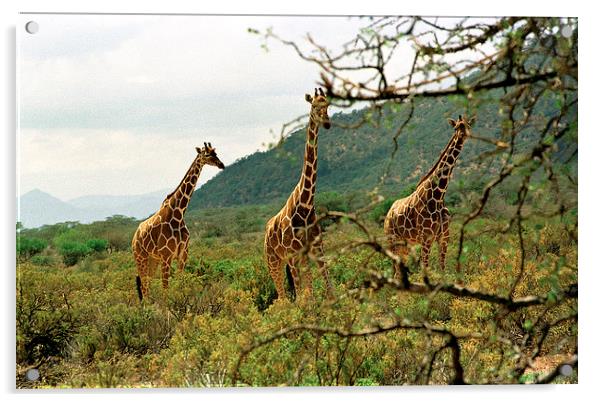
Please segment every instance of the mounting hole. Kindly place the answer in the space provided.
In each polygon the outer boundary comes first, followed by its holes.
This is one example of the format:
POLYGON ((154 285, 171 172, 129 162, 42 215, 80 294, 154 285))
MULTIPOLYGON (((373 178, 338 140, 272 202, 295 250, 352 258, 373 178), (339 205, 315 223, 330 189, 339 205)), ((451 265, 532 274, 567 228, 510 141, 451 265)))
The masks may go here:
POLYGON ((560 367, 560 374, 564 376, 569 376, 572 374, 573 370, 573 369, 570 365, 566 364, 560 367))
POLYGON ((25 30, 30 34, 36 34, 39 30, 39 25, 37 22, 33 21, 30 21, 25 24, 25 30))
POLYGON ((568 25, 566 25, 562 27, 560 32, 562 36, 566 38, 570 38, 572 35, 572 28, 568 25))
POLYGON ((40 375, 39 370, 34 368, 35 369, 28 369, 25 374, 26 379, 31 382, 36 381, 40 378, 40 375))

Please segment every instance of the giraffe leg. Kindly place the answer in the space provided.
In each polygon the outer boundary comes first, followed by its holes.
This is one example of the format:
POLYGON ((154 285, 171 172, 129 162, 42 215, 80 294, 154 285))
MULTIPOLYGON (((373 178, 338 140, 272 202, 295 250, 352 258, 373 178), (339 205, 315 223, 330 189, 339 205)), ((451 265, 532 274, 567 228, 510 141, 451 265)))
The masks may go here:
POLYGON ((148 276, 149 280, 153 278, 155 278, 154 277, 156 273, 156 269, 159 262, 160 261, 151 256, 149 256, 148 261, 148 276))
POLYGON ((276 288, 278 296, 278 299, 285 300, 287 298, 284 285, 284 271, 282 265, 282 259, 276 255, 276 253, 271 248, 266 248, 266 258, 270 275, 271 276, 276 288))
POLYGON ((303 265, 301 256, 294 256, 289 259, 288 264, 293 281, 294 291, 295 296, 298 295, 301 290, 301 279, 299 273, 299 267, 302 267, 303 265))
POLYGON ((407 266, 408 257, 408 250, 407 246, 399 243, 399 240, 390 240, 390 249, 392 253, 400 258, 401 262, 393 264, 394 268, 394 279, 401 280, 405 287, 409 287, 409 270, 407 266))
POLYGON ((187 238, 184 243, 180 246, 180 250, 178 258, 178 273, 182 273, 186 264, 188 257, 188 243, 189 239, 187 238))
POLYGON ((423 278, 425 282, 428 282, 428 273, 429 261, 430 249, 432 245, 433 239, 431 238, 425 238, 421 243, 421 256, 422 266, 423 278))
POLYGON ((449 239, 449 219, 447 219, 442 222, 442 227, 441 232, 438 238, 438 245, 440 257, 440 265, 442 270, 445 270, 445 265, 447 250, 449 239))
POLYGON ((137 272, 139 280, 138 284, 140 288, 139 296, 141 296, 141 299, 146 298, 148 295, 149 282, 148 261, 148 257, 141 256, 137 256, 136 259, 137 272))
POLYGON ((162 262, 162 286, 164 290, 167 290, 169 285, 169 279, 171 267, 171 259, 163 259, 162 262))

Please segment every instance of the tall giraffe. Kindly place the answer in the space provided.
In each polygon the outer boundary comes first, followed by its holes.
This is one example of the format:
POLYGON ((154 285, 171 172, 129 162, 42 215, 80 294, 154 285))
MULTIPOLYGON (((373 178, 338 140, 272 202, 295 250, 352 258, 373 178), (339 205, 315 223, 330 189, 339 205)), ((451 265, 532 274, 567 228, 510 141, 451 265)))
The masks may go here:
POLYGON ((303 167, 300 179, 282 209, 266 223, 264 250, 270 274, 275 284, 279 299, 285 299, 283 262, 288 263, 296 293, 300 291, 302 284, 311 294, 312 286, 312 277, 309 267, 303 268, 307 263, 307 254, 309 253, 316 257, 319 270, 325 279, 328 295, 332 292, 327 269, 322 259, 323 255, 323 250, 320 227, 317 223, 314 205, 314 197, 317 173, 317 158, 318 132, 320 124, 326 129, 330 129, 330 122, 327 109, 330 104, 321 88, 315 90, 313 98, 307 93, 305 98, 311 105, 306 141, 303 167), (299 277, 302 268, 303 279, 299 277))
POLYGON ((203 148, 196 148, 197 155, 178 187, 166 197, 158 211, 139 225, 132 240, 132 249, 136 262, 138 275, 136 281, 140 299, 147 296, 148 292, 149 280, 153 275, 156 264, 161 263, 163 288, 167 288, 172 260, 176 259, 178 263, 178 271, 182 272, 188 258, 188 250, 189 232, 184 221, 184 215, 195 188, 200 173, 204 165, 209 165, 224 169, 224 165, 218 158, 214 148, 209 144, 205 143, 203 148))
MULTIPOLYGON (((441 268, 444 269, 449 237, 449 230, 450 214, 444 203, 444 198, 454 166, 463 147, 465 141, 471 134, 471 127, 475 121, 475 117, 468 120, 460 116, 458 120, 448 119, 449 124, 454 128, 454 134, 429 172, 420 180, 415 191, 407 197, 395 201, 388 212, 384 224, 384 229, 389 241, 392 252, 403 258, 407 256, 410 246, 414 244, 421 244, 421 258, 424 269, 428 268, 430 249, 434 241, 438 241, 441 268)), ((401 266, 395 265, 395 275, 398 279, 401 274, 401 266)), ((404 281, 407 281, 407 276, 403 276, 404 281)))

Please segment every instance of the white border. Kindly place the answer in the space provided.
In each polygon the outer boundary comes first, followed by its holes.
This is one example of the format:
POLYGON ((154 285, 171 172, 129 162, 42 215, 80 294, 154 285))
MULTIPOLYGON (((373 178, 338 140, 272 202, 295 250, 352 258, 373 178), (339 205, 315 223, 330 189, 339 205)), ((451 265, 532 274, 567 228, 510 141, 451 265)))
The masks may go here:
POLYGON ((599 47, 600 29, 596 29, 601 21, 592 7, 575 2, 507 0, 496 2, 456 0, 419 2, 347 0, 339 1, 310 0, 296 1, 239 1, 221 0, 217 2, 148 0, 127 3, 122 0, 96 0, 85 2, 74 0, 7 0, 0 3, 0 17, 3 23, 3 49, 2 66, 3 72, 2 121, 4 125, 1 148, 3 153, 2 186, 4 193, 2 208, 4 223, 0 241, 1 253, 4 257, 2 309, 5 324, 0 332, 3 360, 0 365, 2 384, 1 390, 10 401, 17 398, 54 400, 79 399, 83 396, 92 400, 104 400, 108 397, 117 400, 163 400, 167 394, 178 400, 196 398, 237 399, 269 401, 343 398, 348 401, 363 400, 367 398, 391 399, 464 401, 501 400, 506 402, 512 398, 536 400, 580 400, 596 394, 600 356, 597 340, 600 328, 600 317, 596 310, 599 303, 600 265, 598 256, 594 252, 598 248, 600 214, 597 209, 600 180, 596 180, 598 155, 594 152, 602 148, 592 121, 599 112, 601 90, 597 72, 600 68, 599 47), (14 61, 15 24, 18 11, 153 13, 319 14, 477 15, 481 16, 514 15, 579 16, 580 78, 580 94, 579 121, 580 125, 579 186, 580 243, 579 252, 581 306, 580 311, 580 355, 579 386, 521 386, 445 387, 383 387, 376 389, 262 389, 221 391, 209 390, 150 390, 134 392, 130 390, 107 392, 88 391, 83 395, 77 392, 14 393, 14 324, 14 272, 15 240, 14 236, 15 190, 15 76, 14 61))

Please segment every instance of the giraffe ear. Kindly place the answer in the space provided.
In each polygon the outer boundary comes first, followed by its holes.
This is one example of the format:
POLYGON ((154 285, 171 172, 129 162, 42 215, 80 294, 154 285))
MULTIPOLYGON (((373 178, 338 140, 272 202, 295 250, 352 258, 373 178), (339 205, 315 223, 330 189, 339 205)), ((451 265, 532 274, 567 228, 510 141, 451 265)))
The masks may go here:
POLYGON ((307 94, 305 94, 305 100, 310 103, 312 103, 313 99, 312 99, 311 95, 307 94))
POLYGON ((197 152, 200 154, 202 152, 201 148, 197 147, 196 148, 197 152))
POLYGON ((476 116, 473 116, 473 117, 469 119, 468 124, 471 128, 473 126, 476 121, 476 116))
POLYGON ((456 121, 454 119, 448 118, 447 120, 450 125, 451 126, 455 128, 456 125, 456 121))

